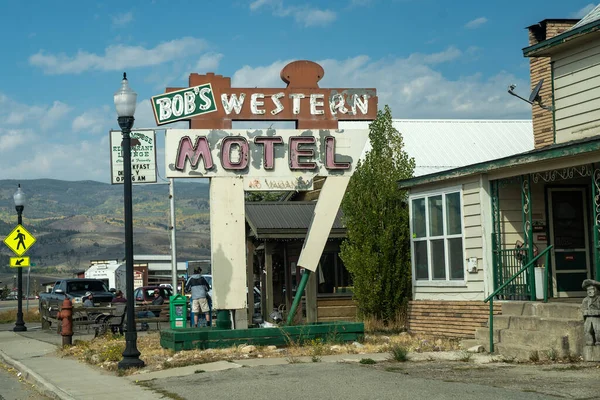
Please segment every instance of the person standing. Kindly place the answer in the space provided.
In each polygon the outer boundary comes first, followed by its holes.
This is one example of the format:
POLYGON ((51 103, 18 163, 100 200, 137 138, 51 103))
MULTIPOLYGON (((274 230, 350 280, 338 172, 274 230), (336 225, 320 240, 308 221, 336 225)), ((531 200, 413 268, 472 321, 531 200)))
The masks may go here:
POLYGON ((194 269, 194 274, 190 276, 186 284, 186 292, 191 292, 192 306, 192 311, 194 314, 194 320, 193 324, 196 328, 199 323, 199 313, 202 312, 205 316, 205 320, 200 326, 207 326, 209 319, 209 306, 207 297, 209 288, 209 285, 205 278, 200 275, 202 271, 200 268, 194 269))

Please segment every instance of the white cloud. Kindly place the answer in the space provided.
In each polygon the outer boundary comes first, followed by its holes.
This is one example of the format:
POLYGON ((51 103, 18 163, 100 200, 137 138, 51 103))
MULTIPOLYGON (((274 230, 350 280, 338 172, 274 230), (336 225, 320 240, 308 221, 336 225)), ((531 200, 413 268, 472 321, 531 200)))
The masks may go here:
MULTIPOLYGON (((446 77, 434 68, 438 63, 451 62, 463 53, 459 50, 452 47, 442 52, 430 54, 414 54, 406 58, 389 58, 374 60, 364 55, 342 60, 327 59, 318 62, 325 69, 325 76, 319 83, 320 87, 338 87, 377 88, 380 108, 387 104, 391 106, 395 118, 479 118, 484 119, 503 118, 531 118, 531 108, 525 103, 507 94, 506 89, 511 82, 521 87, 529 87, 528 82, 517 78, 513 75, 503 71, 487 78, 479 74, 452 79, 446 77)), ((231 85, 239 87, 279 87, 285 85, 279 78, 280 71, 289 61, 275 61, 271 65, 255 67, 245 66, 234 73, 231 85)))
POLYGON ((294 17, 296 21, 302 24, 306 27, 313 26, 322 26, 327 25, 332 22, 336 20, 336 13, 330 10, 322 10, 310 8, 305 9, 301 9, 294 12, 294 17))
POLYGON ((141 46, 113 45, 106 48, 104 54, 100 55, 80 50, 73 56, 69 56, 63 53, 59 54, 51 54, 41 51, 29 57, 29 64, 42 68, 46 74, 76 74, 91 70, 101 70, 108 71, 121 70, 134 67, 152 66, 175 60, 185 56, 196 54, 204 50, 208 46, 204 40, 191 37, 185 37, 161 43, 153 48, 148 49, 141 46))
POLYGON ((285 83, 279 78, 280 72, 287 64, 294 60, 285 60, 283 61, 277 61, 270 65, 266 66, 252 67, 247 65, 236 71, 232 77, 232 87, 285 87, 285 83))
POLYGON ((474 29, 478 28, 484 24, 487 23, 488 19, 485 17, 480 17, 470 21, 465 24, 465 28, 470 29, 474 29))
POLYGON ((12 101, 4 96, 4 102, 5 104, 0 112, 0 118, 8 125, 12 125, 16 127, 25 124, 36 124, 36 127, 42 130, 46 130, 55 126, 61 120, 67 116, 72 109, 66 104, 55 100, 51 106, 35 106, 22 104, 12 101))
POLYGON ((195 64, 193 72, 199 73, 214 72, 218 69, 221 59, 223 58, 223 54, 219 53, 206 53, 201 56, 195 64))
POLYGON ((577 11, 570 14, 571 18, 576 18, 580 19, 587 15, 590 12, 596 7, 596 4, 592 3, 588 4, 577 11))
POLYGON ((325 26, 336 20, 337 14, 332 10, 315 8, 308 5, 300 6, 286 6, 282 0, 256 0, 251 3, 249 7, 251 11, 255 11, 261 8, 270 8, 274 16, 281 17, 293 17, 297 22, 306 27, 315 26, 325 26))
POLYGON ((29 131, 25 130, 11 129, 7 130, 0 128, 0 154, 10 152, 14 149, 30 140, 32 135, 29 131))
POLYGON ((111 119, 115 118, 115 111, 108 106, 105 106, 100 108, 86 111, 77 116, 73 121, 72 126, 72 130, 75 132, 80 132, 84 131, 96 134, 99 133, 107 132, 107 127, 112 123, 111 119))
MULTIPOLYGON (((20 150, 28 150, 26 158, 20 157, 1 161, 0 179, 25 179, 50 178, 65 180, 94 180, 108 182, 110 178, 110 163, 109 147, 105 137, 92 141, 71 141, 67 143, 48 143, 32 146, 26 143, 20 150)), ((18 147, 15 152, 20 153, 18 147)))
POLYGON ((133 16, 132 12, 126 12, 128 13, 123 13, 115 15, 111 17, 113 25, 116 26, 122 26, 127 24, 133 21, 133 16))
POLYGON ((255 0, 249 6, 252 11, 259 9, 261 7, 274 3, 278 2, 277 1, 269 0, 255 0))
POLYGON ((415 62, 427 64, 438 64, 447 62, 452 61, 458 59, 462 55, 462 51, 453 46, 450 46, 445 50, 437 53, 425 54, 416 53, 409 56, 409 60, 415 62))

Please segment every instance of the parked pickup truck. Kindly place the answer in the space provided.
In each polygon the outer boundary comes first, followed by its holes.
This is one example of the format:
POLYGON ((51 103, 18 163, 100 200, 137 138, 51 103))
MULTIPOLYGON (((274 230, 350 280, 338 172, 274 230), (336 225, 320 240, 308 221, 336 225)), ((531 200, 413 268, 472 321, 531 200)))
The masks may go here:
POLYGON ((40 293, 39 298, 39 309, 42 317, 47 316, 52 318, 56 318, 57 312, 66 297, 71 299, 74 307, 79 307, 83 304, 85 292, 93 292, 94 306, 105 306, 112 302, 114 295, 108 289, 103 281, 95 279, 66 279, 57 281, 51 291, 47 293, 40 293))

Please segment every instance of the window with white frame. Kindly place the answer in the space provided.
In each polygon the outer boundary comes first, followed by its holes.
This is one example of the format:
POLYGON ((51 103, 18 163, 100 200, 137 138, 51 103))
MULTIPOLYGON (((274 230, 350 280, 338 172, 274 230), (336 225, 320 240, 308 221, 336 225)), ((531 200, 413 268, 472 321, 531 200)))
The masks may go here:
POLYGON ((411 196, 410 200, 411 224, 411 244, 413 271, 414 278, 418 281, 437 281, 464 280, 463 239, 462 220, 461 193, 459 189, 445 192, 411 196))

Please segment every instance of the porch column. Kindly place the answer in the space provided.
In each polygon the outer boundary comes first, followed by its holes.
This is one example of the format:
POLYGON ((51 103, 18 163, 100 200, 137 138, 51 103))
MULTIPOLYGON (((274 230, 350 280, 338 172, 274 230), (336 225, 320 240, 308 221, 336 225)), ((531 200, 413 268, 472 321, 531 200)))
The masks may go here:
MULTIPOLYGON (((530 262, 533 258, 533 243, 532 220, 531 190, 530 185, 531 182, 530 175, 522 175, 521 178, 522 215, 524 238, 524 243, 527 247, 527 262, 530 262)), ((533 264, 527 273, 531 300, 533 301, 536 299, 535 280, 534 268, 533 264)))
POLYGON ((594 262, 594 268, 595 274, 594 279, 596 280, 600 279, 600 170, 598 164, 592 164, 593 173, 592 173, 593 213, 594 217, 593 240, 594 262))
POLYGON ((265 306, 265 315, 262 315, 266 320, 271 312, 274 310, 273 305, 273 264, 272 259, 273 247, 273 243, 266 241, 264 243, 265 251, 265 291, 263 299, 265 306))
POLYGON ((306 305, 307 318, 307 322, 312 323, 316 323, 318 318, 317 311, 317 273, 311 273, 308 280, 305 293, 306 305))
POLYGON ((246 257, 247 263, 246 267, 247 271, 247 275, 248 289, 247 298, 248 306, 247 308, 249 325, 253 323, 254 307, 254 276, 253 267, 255 246, 253 242, 250 238, 247 238, 247 255, 246 257))
POLYGON ((490 182, 492 219, 492 251, 493 285, 492 292, 504 283, 502 273, 502 260, 500 251, 502 242, 501 235, 501 225, 499 195, 499 180, 492 180, 490 182))

